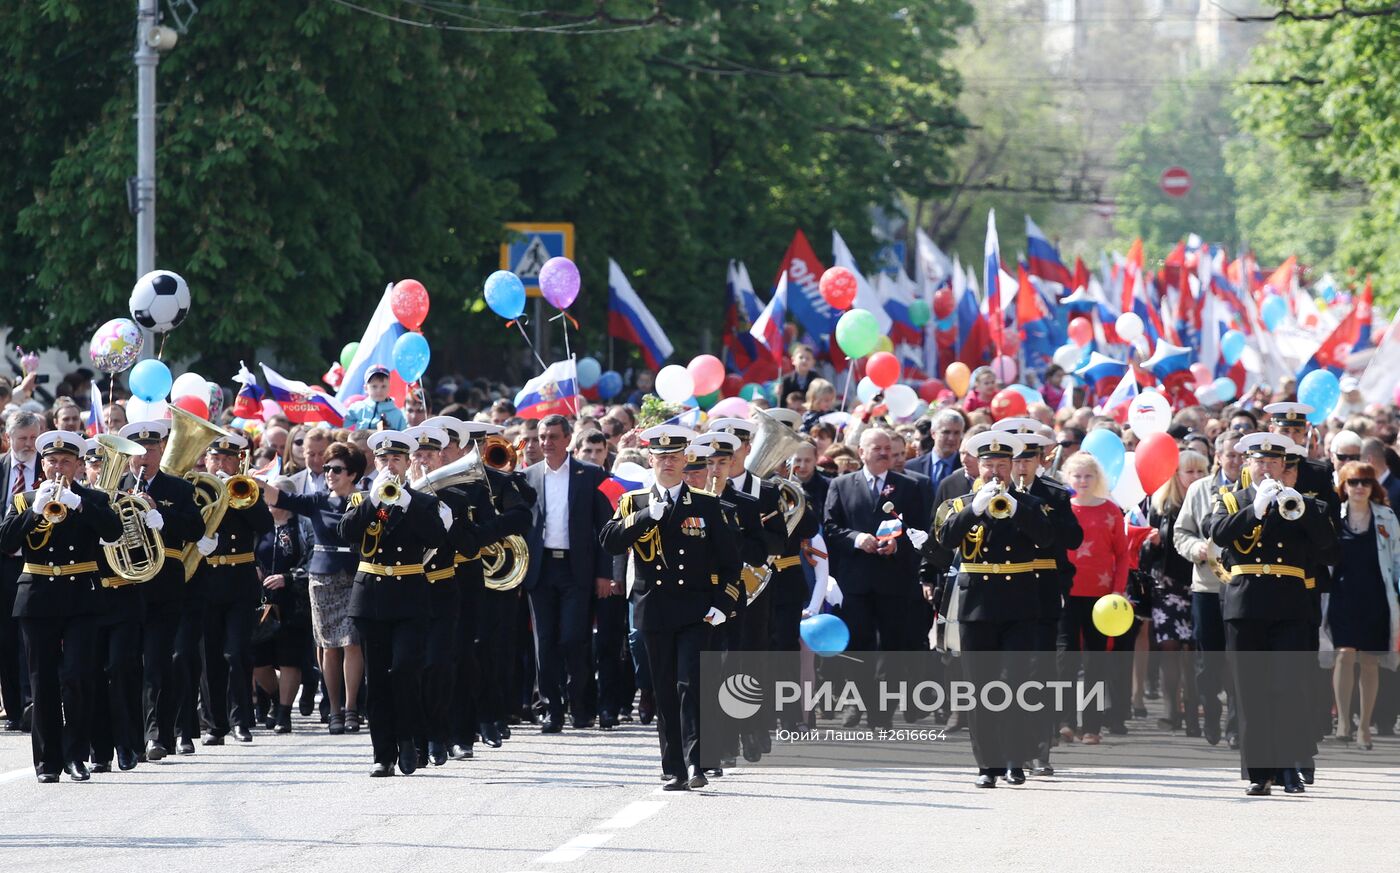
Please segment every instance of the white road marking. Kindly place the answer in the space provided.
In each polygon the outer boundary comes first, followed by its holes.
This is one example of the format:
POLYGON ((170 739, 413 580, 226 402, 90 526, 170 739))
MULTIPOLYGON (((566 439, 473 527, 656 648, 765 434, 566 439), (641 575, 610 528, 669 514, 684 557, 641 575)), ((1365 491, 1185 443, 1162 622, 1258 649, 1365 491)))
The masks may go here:
POLYGON ((36 777, 33 768, 22 768, 2 773, 0 773, 0 784, 16 781, 27 776, 31 778, 36 777))
POLYGON ((574 861, 592 849, 604 845, 612 839, 615 834, 607 834, 585 833, 572 839, 553 851, 537 859, 537 863, 565 863, 574 861))
POLYGON ((666 801, 636 801, 623 808, 611 818, 597 827, 601 829, 618 829, 632 827, 651 817, 667 805, 666 801))

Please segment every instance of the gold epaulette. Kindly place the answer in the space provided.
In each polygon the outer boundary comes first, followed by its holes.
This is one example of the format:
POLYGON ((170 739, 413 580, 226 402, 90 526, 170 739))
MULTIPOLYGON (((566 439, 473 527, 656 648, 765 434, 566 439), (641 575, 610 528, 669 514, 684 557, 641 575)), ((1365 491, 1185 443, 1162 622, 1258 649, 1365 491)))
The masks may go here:
POLYGON ((350 496, 348 507, 354 508, 359 506, 363 501, 365 497, 365 493, 363 492, 357 491, 350 496))
POLYGON ((24 513, 28 508, 27 499, 23 493, 19 494, 14 494, 13 503, 18 513, 24 513))
POLYGON ((1234 494, 1227 488, 1222 485, 1221 492, 1221 499, 1229 513, 1233 515, 1240 511, 1238 501, 1234 494))

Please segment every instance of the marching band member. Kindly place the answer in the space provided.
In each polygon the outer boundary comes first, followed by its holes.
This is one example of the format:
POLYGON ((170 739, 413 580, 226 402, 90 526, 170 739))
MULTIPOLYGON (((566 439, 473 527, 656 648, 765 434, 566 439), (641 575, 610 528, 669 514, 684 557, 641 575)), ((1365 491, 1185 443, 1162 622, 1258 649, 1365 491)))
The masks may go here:
POLYGON ((668 780, 663 789, 672 791, 703 787, 708 783, 702 769, 699 688, 700 657, 712 628, 723 623, 744 595, 739 576, 741 563, 737 546, 715 495, 690 489, 684 482, 685 451, 694 432, 676 425, 659 425, 639 435, 647 444, 657 482, 653 487, 624 494, 612 519, 605 524, 600 538, 607 552, 620 555, 632 550, 634 557, 635 622, 644 636, 653 679, 662 765, 668 780))
POLYGON ((371 777, 393 776, 395 762, 405 776, 417 768, 416 737, 422 736, 424 719, 421 677, 432 602, 423 563, 445 545, 450 512, 434 497, 412 490, 405 481, 411 451, 415 447, 401 431, 378 431, 369 438, 378 470, 368 494, 355 493, 338 527, 342 538, 357 544, 360 557, 350 609, 364 646, 368 683, 370 728, 375 764, 371 777))
POLYGON ((1287 793, 1302 793, 1305 787, 1298 768, 1308 756, 1307 730, 1304 724, 1303 700, 1295 683, 1300 678, 1279 661, 1287 655, 1266 659, 1252 653, 1306 653, 1314 614, 1311 590, 1317 584, 1308 571, 1314 555, 1331 553, 1337 538, 1331 521, 1282 482, 1287 451, 1294 441, 1278 433, 1259 433, 1240 439, 1238 448, 1249 455, 1250 485, 1219 495, 1209 523, 1209 534, 1222 551, 1221 559, 1231 578, 1222 588, 1222 613, 1226 626, 1227 651, 1252 654, 1232 659, 1238 703, 1242 769, 1249 782, 1248 796, 1268 796, 1275 781, 1281 781, 1287 793))
POLYGON ((13 496, 0 527, 0 549, 7 553, 22 550, 23 561, 14 611, 21 628, 29 668, 33 707, 31 738, 36 775, 40 783, 58 783, 61 770, 76 782, 91 778, 84 762, 89 756, 90 699, 87 679, 92 666, 100 542, 116 542, 122 534, 121 524, 105 493, 79 484, 84 438, 72 432, 50 431, 39 436, 36 445, 46 480, 35 489, 13 496))

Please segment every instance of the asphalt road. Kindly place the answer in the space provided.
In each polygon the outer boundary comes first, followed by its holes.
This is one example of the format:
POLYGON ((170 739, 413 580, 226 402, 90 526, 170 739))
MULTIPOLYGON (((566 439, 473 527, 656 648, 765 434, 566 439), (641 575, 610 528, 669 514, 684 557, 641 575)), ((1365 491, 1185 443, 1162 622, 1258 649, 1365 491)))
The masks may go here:
POLYGON ((311 720, 297 719, 295 733, 280 737, 260 730, 253 745, 231 744, 75 784, 38 785, 33 778, 27 735, 0 734, 0 869, 7 871, 237 870, 242 871, 605 871, 821 871, 1038 870, 1118 867, 1135 871, 1184 871, 1287 858, 1290 869, 1374 869, 1400 807, 1399 773, 1357 769, 1324 771, 1306 795, 1248 799, 1234 769, 1162 769, 1143 771, 1062 766, 1055 776, 990 791, 973 788, 974 769, 841 770, 740 768, 694 793, 662 793, 653 728, 627 724, 615 732, 582 731, 544 738, 525 725, 499 750, 479 748, 475 759, 392 779, 370 779, 369 735, 332 737, 311 720))

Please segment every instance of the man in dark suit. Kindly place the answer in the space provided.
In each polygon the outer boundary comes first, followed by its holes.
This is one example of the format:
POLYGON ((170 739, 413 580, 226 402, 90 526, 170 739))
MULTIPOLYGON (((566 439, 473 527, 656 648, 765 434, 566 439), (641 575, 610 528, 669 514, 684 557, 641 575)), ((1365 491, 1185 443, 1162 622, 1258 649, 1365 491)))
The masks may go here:
POLYGON ((935 491, 946 477, 958 471, 963 466, 959 449, 964 437, 966 422, 961 413, 952 409, 945 409, 929 419, 922 420, 929 422, 928 438, 932 444, 930 450, 908 461, 905 466, 905 472, 919 473, 929 478, 935 491))
MULTIPOLYGON (((27 671, 23 654, 18 621, 12 616, 23 562, 19 550, 6 550, 0 557, 0 700, 5 711, 4 731, 21 731, 25 706, 24 675, 27 671)), ((6 427, 11 449, 0 461, 0 487, 4 488, 2 499, 8 501, 14 496, 36 489, 44 476, 34 446, 44 424, 40 415, 22 410, 11 415, 6 427)))
MULTIPOLYGON (((839 582, 844 598, 842 616, 850 630, 850 651, 898 651, 911 648, 909 612, 918 594, 919 551, 910 536, 923 540, 928 534, 912 526, 930 517, 919 488, 913 480, 890 470, 891 441, 887 432, 871 428, 859 438, 863 469, 839 476, 831 483, 825 509, 825 538, 830 550, 831 573, 839 582), (881 523, 898 519, 907 523, 893 536, 877 536, 881 523)), ((866 715, 871 727, 890 727, 890 714, 875 710, 881 700, 874 686, 876 677, 867 668, 860 670, 861 696, 871 710, 866 715)), ((853 707, 848 707, 844 723, 853 727, 861 714, 853 707)))
MULTIPOLYGON (((573 426, 568 418, 555 414, 542 419, 538 431, 544 460, 525 469, 525 479, 538 496, 532 511, 532 523, 527 538, 533 558, 525 580, 534 627, 539 694, 547 710, 541 733, 557 733, 562 731, 565 711, 564 676, 568 675, 568 701, 575 729, 592 725, 586 695, 590 674, 591 608, 592 598, 612 596, 612 557, 600 547, 599 534, 611 514, 610 504, 599 487, 608 477, 600 467, 573 459, 568 451, 573 426)), ((607 713, 608 722, 614 722, 616 713, 607 713)))

